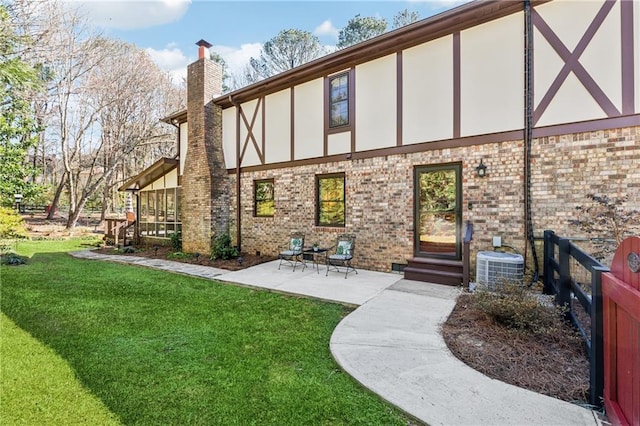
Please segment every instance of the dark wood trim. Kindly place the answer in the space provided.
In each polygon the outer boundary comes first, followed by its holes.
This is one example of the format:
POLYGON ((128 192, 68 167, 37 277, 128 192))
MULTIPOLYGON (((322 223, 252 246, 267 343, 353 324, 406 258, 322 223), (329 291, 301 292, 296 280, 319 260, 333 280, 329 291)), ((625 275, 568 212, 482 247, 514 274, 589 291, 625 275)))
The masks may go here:
MULTIPOLYGON (((329 108, 330 101, 329 103, 330 82, 329 78, 325 77, 323 81, 323 97, 324 101, 323 108, 323 129, 325 129, 323 133, 323 156, 328 156, 328 132, 326 131, 329 127, 329 119, 330 115, 329 108)), ((292 160, 296 160, 293 157, 292 160)))
POLYGON ((400 50, 396 55, 396 146, 402 146, 403 142, 403 54, 400 50))
POLYGON ((261 164, 265 164, 266 162, 265 150, 266 148, 266 96, 262 98, 261 125, 261 132, 262 136, 261 145, 261 149, 259 153, 261 164))
POLYGON ((640 114, 624 116, 589 121, 564 124, 535 128, 533 131, 533 138, 570 134, 581 133, 599 131, 609 129, 632 127, 640 126, 640 114))
MULTIPOLYGON (((471 2, 439 14, 389 32, 361 43, 338 51, 313 61, 218 98, 213 101, 225 109, 233 105, 229 97, 231 95, 235 103, 244 102, 325 76, 412 47, 515 13, 522 12, 522 1, 485 0, 471 2)), ((534 0, 534 4, 544 3, 550 0, 534 0)))
MULTIPOLYGON (((404 145, 400 147, 392 147, 356 152, 349 154, 342 154, 268 164, 259 166, 251 166, 242 168, 242 172, 249 172, 270 170, 327 163, 394 155, 409 154, 445 149, 453 149, 461 147, 476 146, 493 143, 500 143, 514 141, 522 141, 524 137, 523 130, 515 130, 511 131, 473 136, 456 139, 450 139, 404 145)), ((532 133, 534 138, 605 130, 610 129, 640 126, 640 114, 633 115, 557 125, 535 128, 532 133)), ((228 169, 229 174, 235 173, 235 169, 228 169)))
MULTIPOLYGON (((385 156, 416 153, 442 149, 454 149, 458 147, 465 147, 469 146, 518 140, 522 140, 523 136, 522 130, 516 130, 507 132, 474 136, 457 139, 451 139, 404 145, 358 152, 338 154, 292 161, 275 163, 261 166, 250 166, 241 168, 244 171, 261 171, 327 163, 344 161, 348 160, 365 159, 385 156)), ((235 173, 234 169, 229 169, 228 173, 235 173)))
POLYGON ((349 71, 349 112, 350 118, 349 122, 350 128, 350 152, 352 153, 356 151, 356 103, 355 68, 351 68, 349 71))
POLYGON ((461 55, 460 32, 453 33, 453 138, 460 138, 461 126, 461 55))
MULTIPOLYGON (((251 123, 249 123, 244 113, 244 111, 241 105, 239 106, 242 119, 244 123, 247 130, 247 135, 243 144, 242 149, 240 160, 242 162, 248 146, 249 140, 251 140, 262 163, 264 164, 264 156, 259 147, 253 131, 258 113, 263 104, 265 97, 259 97, 252 115, 251 123)), ((263 123, 263 132, 264 130, 264 121, 263 123)))
POLYGON ((293 161, 295 160, 295 87, 291 87, 290 90, 290 160, 293 161))
POLYGON ((534 9, 532 13, 533 24, 539 31, 565 63, 560 71, 534 111, 534 124, 538 122, 563 84, 570 73, 574 74, 602 109, 608 117, 619 116, 620 112, 578 60, 612 9, 615 4, 616 0, 606 0, 581 38, 575 49, 571 52, 545 21, 534 9))
POLYGON ((635 82, 634 57, 636 53, 634 46, 634 1, 628 0, 621 0, 620 15, 621 13, 621 39, 622 61, 621 67, 622 71, 622 114, 633 114, 635 111, 635 105, 634 101, 635 95, 635 82))

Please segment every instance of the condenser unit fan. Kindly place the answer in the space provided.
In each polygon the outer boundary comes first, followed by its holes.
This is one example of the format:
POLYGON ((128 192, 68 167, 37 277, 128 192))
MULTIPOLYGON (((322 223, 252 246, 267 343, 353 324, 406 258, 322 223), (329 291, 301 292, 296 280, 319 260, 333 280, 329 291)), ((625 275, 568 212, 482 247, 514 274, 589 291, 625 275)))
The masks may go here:
POLYGON ((524 278, 524 261, 522 256, 517 254, 489 251, 481 251, 477 253, 476 272, 476 283, 482 285, 486 286, 491 289, 503 282, 507 282, 522 283, 524 278))

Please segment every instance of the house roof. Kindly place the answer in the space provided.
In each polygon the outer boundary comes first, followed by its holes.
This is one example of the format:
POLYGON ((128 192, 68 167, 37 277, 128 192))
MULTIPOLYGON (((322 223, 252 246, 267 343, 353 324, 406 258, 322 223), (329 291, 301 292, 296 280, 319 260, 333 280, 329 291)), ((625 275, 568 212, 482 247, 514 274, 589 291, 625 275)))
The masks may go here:
POLYGON ((171 124, 175 126, 181 123, 187 122, 187 110, 186 109, 178 111, 170 115, 159 120, 168 124, 171 124))
MULTIPOLYGON (((223 108, 228 108, 243 102, 283 90, 292 86, 323 77, 390 54, 500 18, 524 10, 523 1, 477 0, 472 2, 392 31, 333 53, 261 81, 214 99, 215 103, 223 108)), ((533 0, 533 4, 545 3, 550 0, 533 0)))
POLYGON ((161 177, 165 175, 177 167, 179 163, 179 160, 170 158, 162 158, 151 166, 139 174, 128 181, 118 188, 119 191, 135 191, 145 187, 161 177))

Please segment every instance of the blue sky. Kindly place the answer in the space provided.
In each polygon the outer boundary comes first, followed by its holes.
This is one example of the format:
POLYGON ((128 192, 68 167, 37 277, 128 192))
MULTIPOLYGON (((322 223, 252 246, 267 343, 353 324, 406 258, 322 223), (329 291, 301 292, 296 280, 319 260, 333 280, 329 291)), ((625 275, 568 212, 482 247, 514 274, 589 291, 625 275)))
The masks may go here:
POLYGON ((213 45, 212 49, 222 55, 229 66, 231 73, 240 72, 251 56, 257 57, 264 42, 277 35, 280 30, 294 28, 308 31, 318 36, 321 42, 331 48, 336 44, 339 30, 356 14, 386 18, 390 30, 395 13, 407 9, 418 12, 422 19, 464 3, 462 0, 323 1, 227 1, 183 0, 145 0, 141 1, 119 0, 83 0, 71 2, 80 7, 92 23, 109 36, 127 41, 147 50, 158 65, 178 78, 186 76, 186 66, 197 58, 197 48, 194 43, 203 38, 213 45))

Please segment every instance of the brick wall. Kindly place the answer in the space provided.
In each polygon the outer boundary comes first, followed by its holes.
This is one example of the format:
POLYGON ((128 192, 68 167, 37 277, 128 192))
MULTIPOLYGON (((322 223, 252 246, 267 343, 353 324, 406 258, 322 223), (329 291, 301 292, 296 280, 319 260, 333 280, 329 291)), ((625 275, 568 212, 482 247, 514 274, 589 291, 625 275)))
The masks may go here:
MULTIPOLYGON (((286 242, 288 234, 294 229, 306 232, 306 246, 318 241, 323 246, 331 246, 340 232, 356 233, 357 250, 354 261, 355 266, 367 269, 390 271, 392 262, 405 263, 413 254, 413 166, 459 162, 463 164, 463 221, 470 220, 476 228, 472 245, 472 262, 478 250, 492 250, 491 236, 501 235, 503 243, 514 247, 531 261, 530 247, 525 249, 523 151, 523 141, 508 142, 357 160, 246 173, 241 176, 242 230, 242 250, 249 253, 276 254, 286 242), (346 175, 346 228, 315 227, 315 175, 343 171, 346 175), (253 217, 253 180, 275 178, 275 216, 271 218, 253 217), (478 178, 474 170, 481 158, 488 168, 486 178, 478 178)), ((584 203, 586 194, 593 192, 629 196, 629 206, 640 207, 640 127, 585 134, 565 135, 534 140, 532 154, 532 207, 535 236, 541 236, 544 229, 552 229, 561 234, 578 236, 578 231, 567 222, 575 216, 575 206, 584 203)), ((235 191, 230 192, 230 226, 235 237, 235 191)), ((227 177, 235 189, 235 175, 227 177)), ((541 242, 537 257, 542 258, 541 242)))
POLYGON ((206 253, 210 252, 211 238, 227 230, 229 214, 229 187, 222 149, 222 109, 211 102, 212 97, 221 93, 222 81, 221 67, 208 59, 200 59, 188 66, 187 108, 188 120, 188 146, 182 183, 182 222, 183 248, 185 252, 197 252, 206 253))

